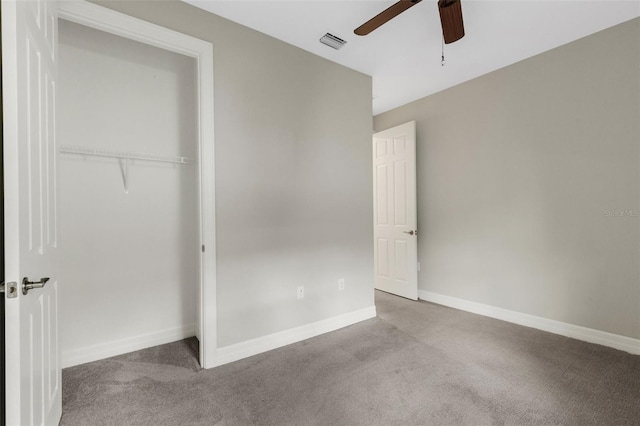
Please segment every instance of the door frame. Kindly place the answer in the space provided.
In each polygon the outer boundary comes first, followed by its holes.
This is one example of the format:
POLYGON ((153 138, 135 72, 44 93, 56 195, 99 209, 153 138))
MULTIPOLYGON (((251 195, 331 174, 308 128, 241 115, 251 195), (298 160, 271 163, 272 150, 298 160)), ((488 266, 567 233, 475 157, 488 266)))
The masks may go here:
POLYGON ((213 47, 211 43, 85 1, 58 2, 58 19, 62 19, 133 40, 192 58, 196 60, 198 94, 197 98, 198 120, 198 174, 200 215, 199 219, 201 254, 198 313, 199 317, 196 333, 200 341, 199 361, 203 368, 215 368, 217 359, 216 256, 215 213, 215 167, 214 144, 214 104, 213 47))

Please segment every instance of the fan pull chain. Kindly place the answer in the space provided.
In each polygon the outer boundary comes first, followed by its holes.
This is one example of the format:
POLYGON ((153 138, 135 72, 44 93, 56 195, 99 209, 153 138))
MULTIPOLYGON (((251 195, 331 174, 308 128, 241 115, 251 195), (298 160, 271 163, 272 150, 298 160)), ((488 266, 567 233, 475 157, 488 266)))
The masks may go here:
POLYGON ((445 66, 446 62, 445 63, 444 48, 444 38, 443 36, 442 41, 441 62, 441 66, 445 66))

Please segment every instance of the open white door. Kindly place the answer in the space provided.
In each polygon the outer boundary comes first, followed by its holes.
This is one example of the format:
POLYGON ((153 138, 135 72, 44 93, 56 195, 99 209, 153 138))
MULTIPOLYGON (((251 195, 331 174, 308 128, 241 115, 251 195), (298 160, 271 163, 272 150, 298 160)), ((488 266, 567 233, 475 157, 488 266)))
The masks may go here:
POLYGON ((375 288, 417 301, 417 221, 416 198, 416 129, 414 121, 374 134, 373 138, 374 222, 374 242, 375 288))
POLYGON ((61 415, 61 368, 57 329, 58 301, 56 206, 55 89, 57 78, 57 14, 55 2, 43 0, 27 1, 2 1, 2 45, 5 208, 6 278, 6 412, 8 425, 58 425, 61 415), (50 279, 44 284, 44 276, 50 279))

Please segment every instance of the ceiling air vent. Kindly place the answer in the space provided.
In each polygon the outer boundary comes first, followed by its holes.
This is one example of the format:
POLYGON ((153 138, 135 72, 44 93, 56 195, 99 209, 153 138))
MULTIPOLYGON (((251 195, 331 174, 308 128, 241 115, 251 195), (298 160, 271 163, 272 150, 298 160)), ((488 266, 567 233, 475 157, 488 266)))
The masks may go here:
POLYGON ((329 33, 327 33, 322 37, 321 37, 319 41, 324 44, 334 49, 338 50, 343 47, 346 43, 346 41, 329 33))

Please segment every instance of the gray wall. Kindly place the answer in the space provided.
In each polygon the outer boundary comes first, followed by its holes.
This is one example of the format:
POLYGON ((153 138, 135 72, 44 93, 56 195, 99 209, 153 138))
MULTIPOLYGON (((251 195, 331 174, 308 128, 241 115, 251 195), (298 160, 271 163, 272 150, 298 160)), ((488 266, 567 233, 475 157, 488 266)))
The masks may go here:
POLYGON ((218 311, 218 346, 224 346, 368 307, 373 305, 372 261, 371 78, 320 58, 274 39, 178 1, 154 2, 151 8, 147 2, 112 1, 98 4, 210 42, 214 45, 217 253, 218 311), (305 299, 297 301, 295 288, 305 285, 305 299), (337 278, 346 278, 346 291, 338 292, 337 278))
POLYGON ((640 93, 640 18, 620 25, 374 117, 376 132, 413 119, 417 121, 418 206, 420 289, 636 338, 640 335, 640 93))

